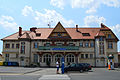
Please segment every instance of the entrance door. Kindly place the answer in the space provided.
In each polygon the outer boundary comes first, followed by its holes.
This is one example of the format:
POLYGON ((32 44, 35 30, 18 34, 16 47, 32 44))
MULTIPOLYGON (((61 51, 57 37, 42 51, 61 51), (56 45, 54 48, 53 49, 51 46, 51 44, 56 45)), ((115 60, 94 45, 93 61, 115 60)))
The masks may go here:
POLYGON ((25 58, 21 57, 20 62, 20 66, 24 66, 24 59, 25 58))

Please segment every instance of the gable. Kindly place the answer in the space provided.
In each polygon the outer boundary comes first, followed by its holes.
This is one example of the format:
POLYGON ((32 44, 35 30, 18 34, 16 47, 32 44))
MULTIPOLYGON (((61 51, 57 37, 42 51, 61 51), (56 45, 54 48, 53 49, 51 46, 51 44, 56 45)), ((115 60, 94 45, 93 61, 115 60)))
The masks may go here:
POLYGON ((71 38, 67 31, 65 29, 59 21, 58 23, 55 27, 51 33, 48 38, 57 39, 57 38, 59 39, 62 38, 60 39, 64 38, 62 39, 67 38, 65 39, 70 38, 71 38))

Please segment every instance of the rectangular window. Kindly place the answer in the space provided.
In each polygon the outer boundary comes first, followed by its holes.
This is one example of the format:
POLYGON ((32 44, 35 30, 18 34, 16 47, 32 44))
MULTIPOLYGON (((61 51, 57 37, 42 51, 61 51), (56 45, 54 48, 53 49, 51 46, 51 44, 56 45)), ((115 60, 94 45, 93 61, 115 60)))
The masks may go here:
POLYGON ((19 48, 19 44, 16 44, 16 48, 19 48))
POLYGON ((89 43, 87 41, 85 44, 85 47, 89 47, 89 43))
POLYGON ((81 54, 81 58, 84 58, 84 54, 81 54))
POLYGON ((88 54, 85 54, 85 58, 88 58, 88 54))
POLYGON ((90 45, 90 47, 94 47, 94 42, 91 42, 90 45))
POLYGON ((18 54, 16 54, 16 58, 18 58, 18 54))
POLYGON ((74 44, 73 43, 69 43, 69 46, 74 46, 74 44))
POLYGON ((56 43, 57 46, 62 46, 64 44, 60 43, 56 43))
POLYGON ((21 53, 25 53, 25 42, 21 42, 21 53))
POLYGON ((83 43, 81 41, 80 46, 81 47, 83 47, 83 43))
POLYGON ((111 38, 111 34, 108 34, 108 38, 111 38))
POLYGON ((38 63, 38 54, 34 54, 34 63, 38 63))
POLYGON ((112 42, 108 42, 108 49, 113 49, 113 43, 112 42))
POLYGON ((34 44, 34 48, 38 48, 38 43, 36 41, 34 44))
POLYGON ((94 58, 93 57, 93 54, 90 54, 90 59, 94 58))
POLYGON ((5 54, 5 61, 8 62, 9 60, 9 54, 5 54))
POLYGON ((102 42, 99 43, 100 54, 104 54, 104 43, 102 42))
POLYGON ((14 44, 12 44, 12 48, 14 48, 14 44))
POLYGON ((10 44, 6 43, 8 44, 5 44, 5 48, 10 48, 10 44))
POLYGON ((50 43, 46 43, 45 46, 50 46, 50 43))
POLYGON ((104 39, 105 38, 101 37, 100 36, 99 41, 103 41, 104 39))
POLYGON ((9 54, 6 54, 5 57, 9 57, 9 54))

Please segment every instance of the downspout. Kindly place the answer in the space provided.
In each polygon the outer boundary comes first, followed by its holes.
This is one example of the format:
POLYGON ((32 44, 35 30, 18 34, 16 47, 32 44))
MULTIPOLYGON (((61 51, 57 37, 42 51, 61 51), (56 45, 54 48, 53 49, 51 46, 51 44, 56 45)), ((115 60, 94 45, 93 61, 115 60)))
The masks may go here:
POLYGON ((94 60, 95 64, 94 67, 96 67, 96 38, 94 44, 95 44, 94 49, 94 60))

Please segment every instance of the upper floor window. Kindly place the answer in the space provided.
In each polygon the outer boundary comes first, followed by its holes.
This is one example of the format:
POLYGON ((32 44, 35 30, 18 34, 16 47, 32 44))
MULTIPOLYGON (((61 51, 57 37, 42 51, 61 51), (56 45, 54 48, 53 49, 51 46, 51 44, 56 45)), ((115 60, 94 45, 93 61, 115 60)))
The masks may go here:
POLYGON ((113 43, 112 42, 108 42, 108 49, 113 49, 113 43))
POLYGON ((99 43, 100 54, 104 54, 104 43, 102 42, 99 43))
POLYGON ((88 54, 85 54, 85 58, 88 58, 88 54))
POLYGON ((14 48, 14 44, 12 44, 12 48, 14 48))
POLYGON ((84 58, 84 54, 81 54, 81 58, 84 58))
POLYGON ((19 48, 19 44, 16 44, 16 48, 19 48))
POLYGON ((90 54, 90 58, 92 59, 93 58, 93 54, 90 54))
POLYGON ((50 43, 46 43, 45 46, 50 46, 50 43))
POLYGON ((69 43, 69 46, 74 46, 74 44, 73 43, 69 43))
POLYGON ((79 47, 83 47, 83 43, 81 41, 79 45, 81 46, 79 47))
POLYGON ((56 43, 57 46, 62 46, 62 43, 56 43))
POLYGON ((85 44, 85 47, 89 47, 89 43, 87 41, 85 44))
POLYGON ((58 33, 58 37, 61 37, 61 33, 58 33))
POLYGON ((94 47, 94 42, 91 42, 90 45, 90 47, 94 47))
POLYGON ((5 48, 10 48, 10 44, 6 43, 8 44, 5 44, 5 48))
POLYGON ((108 34, 108 38, 111 38, 111 34, 108 34))
POLYGON ((5 57, 9 57, 9 54, 6 54, 5 57))
POLYGON ((21 53, 25 53, 25 42, 21 42, 21 53))
POLYGON ((101 37, 100 36, 99 41, 103 41, 104 39, 105 38, 101 37))
POLYGON ((38 48, 38 43, 36 41, 34 44, 34 48, 38 48))

